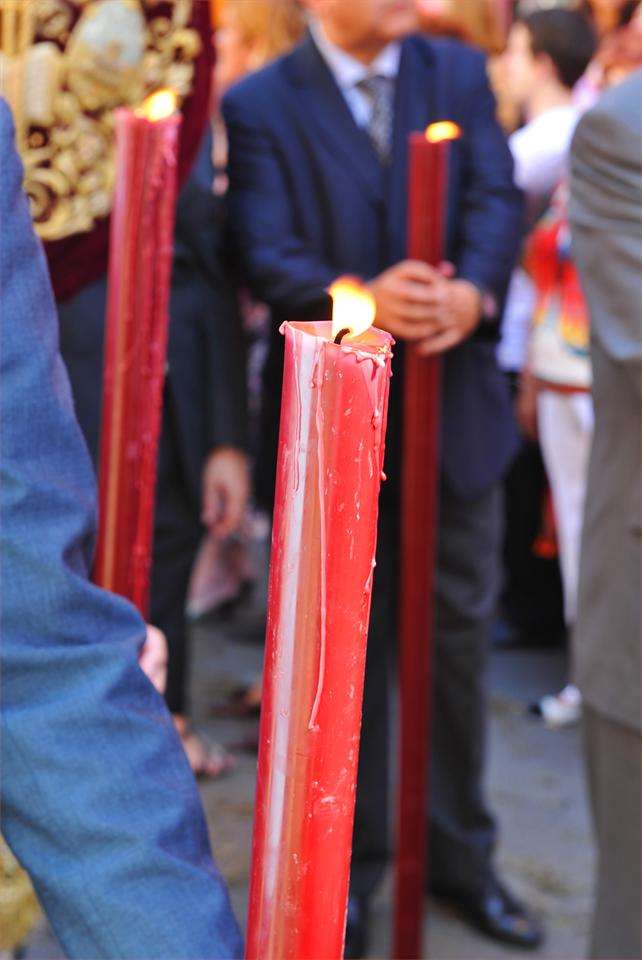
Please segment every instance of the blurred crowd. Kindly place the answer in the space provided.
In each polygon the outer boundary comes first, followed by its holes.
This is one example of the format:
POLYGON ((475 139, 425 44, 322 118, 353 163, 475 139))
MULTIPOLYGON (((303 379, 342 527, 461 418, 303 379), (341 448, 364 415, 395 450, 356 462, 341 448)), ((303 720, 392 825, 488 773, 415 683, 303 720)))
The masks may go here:
MULTIPOLYGON (((592 950, 598 957, 640 957, 639 886, 639 653, 639 619, 630 551, 607 526, 631 491, 631 474, 620 478, 610 460, 635 456, 639 408, 639 247, 634 239, 640 201, 627 166, 636 135, 621 134, 602 118, 619 109, 620 91, 633 126, 638 122, 642 72, 642 4, 633 0, 417 0, 416 5, 360 0, 400 30, 440 39, 436 57, 461 59, 461 93, 439 89, 440 103, 462 110, 467 147, 455 187, 448 266, 425 273, 385 244, 396 229, 392 215, 370 203, 370 237, 378 232, 379 251, 350 250, 350 211, 326 210, 325 155, 335 148, 330 139, 311 160, 304 135, 306 91, 318 83, 327 125, 367 132, 379 155, 363 161, 376 193, 380 174, 396 162, 373 128, 396 108, 386 92, 401 70, 394 42, 382 45, 367 67, 381 84, 372 94, 349 52, 351 34, 368 25, 322 0, 221 0, 215 6, 213 114, 178 200, 170 310, 171 320, 157 484, 150 621, 166 636, 169 655, 164 696, 193 773, 214 778, 230 772, 236 758, 193 727, 188 696, 191 620, 217 612, 231 615, 260 584, 256 543, 268 537, 273 496, 282 352, 275 333, 282 319, 326 315, 325 282, 337 273, 360 272, 371 284, 381 321, 400 343, 418 341, 431 353, 445 313, 458 318, 455 359, 447 367, 438 608, 436 728, 448 728, 444 743, 435 733, 430 886, 488 935, 521 947, 538 946, 544 934, 537 919, 504 886, 491 863, 496 830, 482 794, 485 652, 489 642, 574 644, 567 686, 530 706, 552 728, 583 721, 601 863, 592 950), (610 575, 628 592, 601 608, 598 595, 610 575), (290 103, 280 71, 298 72, 297 104, 290 103), (449 447, 453 437, 473 451, 462 465, 449 447), (307 205, 306 194, 318 191, 320 208, 307 205), (456 98, 477 97, 468 113, 456 98), (608 246, 620 230, 631 242, 608 246), (632 394, 613 399, 625 379, 632 394), (469 48, 485 51, 481 70, 469 48), (497 126, 484 68, 496 99, 497 126), (338 88, 326 91, 332 70, 338 88)), ((394 629, 398 488, 384 490, 364 708, 364 728, 346 956, 365 955, 369 903, 388 859, 386 832, 387 652, 394 629)), ((104 275, 57 302, 61 344, 80 426, 95 464, 99 448, 102 352, 107 283, 104 275)), ((220 714, 259 717, 261 677, 211 708, 220 714)), ((341 174, 346 195, 356 191, 347 163, 341 174)), ((393 477, 398 454, 390 437, 393 477)), ((372 145, 354 139, 355 154, 372 145)))

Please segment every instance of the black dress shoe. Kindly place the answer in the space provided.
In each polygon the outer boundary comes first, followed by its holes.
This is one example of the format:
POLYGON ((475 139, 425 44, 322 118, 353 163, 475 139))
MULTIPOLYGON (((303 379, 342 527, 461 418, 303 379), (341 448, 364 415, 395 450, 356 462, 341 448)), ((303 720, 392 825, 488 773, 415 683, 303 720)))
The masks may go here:
POLYGON ((368 926, 369 902, 367 898, 363 897, 350 896, 348 903, 344 956, 345 960, 358 960, 366 955, 368 940, 368 926))
POLYGON ((458 910, 469 923, 493 939, 510 944, 523 949, 535 949, 543 942, 543 931, 541 925, 529 913, 496 879, 491 879, 480 893, 466 893, 436 889, 432 892, 436 899, 447 901, 458 910))

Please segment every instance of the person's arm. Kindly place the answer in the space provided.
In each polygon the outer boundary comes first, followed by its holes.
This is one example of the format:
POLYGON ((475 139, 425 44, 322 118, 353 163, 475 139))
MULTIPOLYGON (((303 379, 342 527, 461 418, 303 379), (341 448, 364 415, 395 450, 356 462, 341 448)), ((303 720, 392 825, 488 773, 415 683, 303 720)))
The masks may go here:
POLYGON ((137 664, 145 633, 145 625, 131 604, 92 585, 88 580, 95 532, 95 491, 90 460, 75 418, 67 375, 58 351, 55 308, 42 249, 34 234, 22 188, 22 169, 13 145, 13 125, 8 107, 0 100, 0 485, 2 569, 2 833, 27 872, 69 958, 227 958, 240 956, 241 943, 224 884, 211 858, 206 825, 196 786, 165 705, 137 664))
POLYGON ((206 458, 202 479, 202 520, 211 531, 222 537, 234 531, 242 522, 249 497, 250 481, 247 452, 247 391, 245 338, 235 290, 221 264, 220 228, 222 223, 221 201, 207 188, 192 178, 180 193, 176 224, 177 250, 173 282, 174 295, 194 284, 201 293, 201 302, 198 308, 203 314, 200 330, 204 364, 204 415, 206 458))
POLYGON ((468 109, 461 148, 463 152, 465 185, 457 234, 458 257, 456 265, 458 277, 468 281, 493 298, 499 315, 513 266, 519 251, 521 239, 523 210, 521 195, 513 184, 513 163, 504 134, 496 118, 496 104, 487 78, 484 59, 479 55, 473 68, 474 78, 467 93, 468 109))
POLYGON ((516 186, 528 195, 536 198, 545 197, 557 187, 567 171, 568 158, 571 136, 573 131, 572 124, 565 124, 554 130, 549 127, 544 131, 519 130, 509 138, 509 145, 514 163, 514 178, 516 186))
POLYGON ((571 193, 569 211, 574 255, 591 315, 592 336, 599 338, 605 352, 630 375, 636 390, 640 390, 639 368, 642 362, 642 340, 640 326, 640 308, 642 301, 642 219, 640 205, 642 178, 640 167, 641 134, 640 101, 642 97, 642 81, 639 76, 627 82, 631 87, 615 88, 580 120, 573 142, 571 154, 571 193))
POLYGON ((207 425, 210 452, 205 463, 202 482, 202 520, 215 535, 224 537, 237 530, 243 521, 250 494, 250 472, 247 451, 247 394, 246 359, 241 317, 232 288, 220 270, 215 295, 217 307, 205 329, 205 348, 207 359, 207 394, 208 398, 207 425))
POLYGON ((308 248, 297 232, 292 216, 287 184, 278 158, 278 145, 260 122, 260 108, 250 103, 245 89, 228 92, 223 101, 222 110, 229 137, 229 220, 236 253, 240 259, 243 271, 255 296, 268 304, 279 314, 302 318, 327 315, 329 301, 326 290, 336 277, 336 271, 308 248))

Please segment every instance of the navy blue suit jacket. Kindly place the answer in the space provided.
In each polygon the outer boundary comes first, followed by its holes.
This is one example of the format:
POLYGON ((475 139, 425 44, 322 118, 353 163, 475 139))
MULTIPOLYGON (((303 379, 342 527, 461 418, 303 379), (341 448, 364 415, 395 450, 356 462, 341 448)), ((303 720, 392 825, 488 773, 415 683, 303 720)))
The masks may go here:
MULTIPOLYGON (((325 289, 338 274, 351 273, 369 279, 406 256, 407 140, 410 131, 422 131, 432 121, 451 119, 461 126, 464 138, 452 146, 447 235, 447 255, 456 263, 459 276, 470 280, 502 304, 521 234, 521 200, 513 185, 511 158, 502 132, 495 119, 495 103, 488 84, 483 55, 459 43, 412 36, 403 42, 396 93, 392 167, 383 169, 365 132, 358 128, 341 93, 310 35, 291 53, 229 90, 222 107, 230 138, 230 225, 234 246, 252 291, 273 308, 276 330, 280 320, 323 315, 329 310, 325 289)), ((494 362, 496 323, 484 324, 471 340, 448 354, 445 364, 442 457, 446 479, 460 496, 476 497, 501 476, 514 449, 514 430, 506 386, 494 362)), ((267 372, 267 391, 278 396, 280 353, 275 336, 271 367, 267 372)), ((394 449, 400 432, 395 412, 400 398, 393 395, 388 445, 394 449)), ((394 366, 400 372, 400 356, 394 366)))

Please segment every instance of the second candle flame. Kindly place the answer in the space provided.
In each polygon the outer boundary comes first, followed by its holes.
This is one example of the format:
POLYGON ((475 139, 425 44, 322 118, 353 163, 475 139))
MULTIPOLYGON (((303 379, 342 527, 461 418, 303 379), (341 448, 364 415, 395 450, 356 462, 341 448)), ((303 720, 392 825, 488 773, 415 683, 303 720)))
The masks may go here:
POLYGON ((461 135, 461 129, 457 124, 451 121, 439 121, 428 126, 425 132, 426 139, 432 143, 436 143, 444 141, 460 139, 461 135))
POLYGON ((157 122, 166 119, 176 112, 178 99, 173 90, 169 89, 162 89, 153 93, 145 99, 141 105, 135 111, 136 115, 153 122, 157 122))
POLYGON ((335 281, 328 290, 333 302, 332 321, 332 337, 335 338, 344 331, 349 331, 343 335, 347 339, 355 337, 366 332, 374 322, 376 311, 375 299, 367 288, 356 279, 349 277, 342 277, 335 281))

